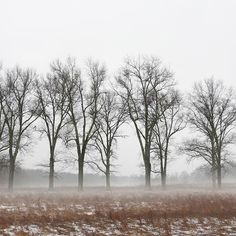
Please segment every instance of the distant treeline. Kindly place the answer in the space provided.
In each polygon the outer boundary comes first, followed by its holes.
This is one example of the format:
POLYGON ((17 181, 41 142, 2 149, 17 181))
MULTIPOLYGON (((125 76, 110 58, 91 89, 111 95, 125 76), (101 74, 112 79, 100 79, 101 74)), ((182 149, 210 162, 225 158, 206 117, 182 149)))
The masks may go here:
MULTIPOLYGON (((15 172, 15 180, 14 185, 18 188, 33 188, 31 189, 47 188, 48 184, 48 172, 44 170, 40 169, 25 169, 17 168, 15 172)), ((210 169, 205 166, 201 166, 197 168, 191 173, 188 173, 184 171, 177 174, 168 174, 168 183, 172 185, 175 184, 185 185, 192 184, 196 184, 200 186, 208 186, 211 181, 210 169)), ((111 175, 111 182, 114 187, 143 187, 143 182, 144 176, 142 175, 123 176, 117 175, 111 175)), ((77 183, 77 174, 68 172, 56 172, 55 177, 55 187, 59 188, 68 187, 74 188, 77 183)), ((88 187, 104 187, 105 176, 100 174, 84 174, 84 184, 88 187)), ((230 166, 227 170, 223 172, 224 179, 226 180, 226 183, 235 183, 236 175, 236 167, 230 166)), ((8 180, 8 169, 0 171, 0 189, 6 189, 8 180)), ((152 179, 153 185, 157 187, 161 185, 161 179, 160 175, 154 175, 152 179)))
MULTIPOLYGON (((8 168, 8 189, 12 192, 19 153, 25 154, 30 148, 36 133, 47 138, 49 146, 49 164, 45 167, 49 168, 49 190, 54 190, 55 166, 60 159, 58 155, 58 147, 63 145, 71 155, 75 157, 78 169, 78 189, 83 191, 84 181, 84 165, 88 165, 97 172, 104 173, 107 189, 110 189, 110 179, 113 171, 115 171, 114 162, 117 157, 116 152, 116 146, 118 138, 125 138, 126 134, 121 132, 120 128, 126 123, 132 124, 136 134, 143 161, 146 189, 151 189, 151 173, 155 176, 161 176, 161 183, 165 188, 168 169, 168 164, 173 152, 187 155, 190 160, 199 158, 205 161, 213 186, 221 187, 222 170, 226 170, 233 162, 230 151, 235 143, 236 101, 233 89, 227 87, 220 81, 210 78, 196 83, 188 94, 181 94, 177 88, 173 72, 162 64, 157 57, 139 57, 126 59, 113 78, 109 77, 106 67, 97 61, 89 60, 84 67, 79 66, 75 59, 69 58, 64 62, 57 60, 51 64, 50 71, 46 76, 40 77, 33 69, 23 69, 19 67, 3 70, 0 76, 0 163, 1 169, 8 168), (193 135, 188 132, 188 137, 184 138, 181 144, 176 145, 175 140, 186 127, 193 135)), ((73 158, 63 159, 65 166, 73 158)))

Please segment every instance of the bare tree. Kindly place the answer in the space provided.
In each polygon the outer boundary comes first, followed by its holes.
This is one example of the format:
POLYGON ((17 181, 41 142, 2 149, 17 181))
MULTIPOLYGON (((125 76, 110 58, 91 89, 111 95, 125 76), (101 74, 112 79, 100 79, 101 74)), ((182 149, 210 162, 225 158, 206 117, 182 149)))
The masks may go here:
POLYGON ((202 159, 206 162, 209 167, 210 165, 211 171, 212 181, 213 187, 216 187, 216 163, 214 151, 215 150, 214 143, 212 145, 212 143, 209 139, 209 138, 202 139, 198 138, 194 138, 192 139, 186 140, 180 148, 180 151, 188 156, 190 161, 197 159, 202 159))
POLYGON ((67 124, 67 120, 66 120, 69 107, 67 98, 66 93, 66 83, 68 75, 63 66, 59 61, 55 61, 55 62, 51 64, 51 73, 48 74, 46 78, 40 81, 38 80, 36 84, 37 91, 37 95, 40 106, 40 116, 43 122, 43 126, 37 130, 43 134, 46 134, 49 144, 50 153, 49 164, 49 190, 54 190, 55 165, 56 159, 55 152, 58 141, 63 137, 61 135, 63 127, 67 124))
POLYGON ((96 127, 95 125, 98 113, 101 106, 99 103, 99 97, 101 93, 100 89, 103 82, 106 76, 106 72, 105 68, 98 63, 90 60, 87 65, 87 72, 84 79, 82 79, 82 75, 80 69, 76 65, 75 61, 69 58, 67 66, 70 73, 70 77, 67 81, 67 96, 69 103, 69 110, 68 114, 70 118, 70 124, 72 125, 67 127, 67 133, 64 138, 67 145, 75 145, 76 150, 77 154, 78 172, 78 190, 82 191, 83 189, 84 166, 86 153, 88 152, 88 146, 92 139, 96 131, 96 127), (85 85, 85 79, 86 81, 88 86, 85 85))
POLYGON ((19 152, 29 146, 31 139, 30 140, 31 135, 30 128, 33 122, 38 118, 35 114, 37 113, 38 106, 34 99, 32 92, 33 92, 33 83, 37 76, 36 73, 29 69, 25 70, 18 67, 14 68, 14 69, 7 71, 2 81, 1 82, 0 95, 1 111, 4 118, 6 132, 7 134, 7 141, 2 148, 7 148, 9 157, 9 180, 8 187, 9 191, 13 191, 13 186, 15 169, 16 159, 19 152))
POLYGON ((167 68, 163 67, 159 59, 153 57, 149 58, 144 57, 136 60, 127 59, 117 79, 117 81, 120 86, 121 90, 120 94, 125 101, 128 107, 128 114, 135 128, 138 139, 141 149, 145 170, 145 184, 146 188, 150 189, 151 185, 151 145, 153 141, 153 131, 155 125, 162 115, 159 109, 159 101, 165 94, 168 88, 173 85, 173 77, 171 72, 167 68))
POLYGON ((178 91, 171 89, 163 98, 159 100, 159 108, 162 115, 161 119, 157 120, 157 121, 154 127, 153 134, 154 140, 152 149, 154 153, 155 157, 158 157, 160 168, 162 187, 166 187, 167 165, 169 160, 170 150, 171 143, 173 139, 173 136, 185 128, 185 123, 184 118, 183 107, 181 103, 181 97, 178 91))
POLYGON ((112 170, 111 171, 112 163, 112 158, 114 158, 115 153, 114 146, 117 142, 117 138, 125 136, 118 132, 121 126, 125 123, 126 119, 126 107, 123 101, 117 96, 116 92, 106 91, 101 97, 99 101, 101 104, 101 108, 98 114, 98 116, 95 124, 96 128, 96 132, 94 138, 94 145, 93 145, 98 152, 100 156, 99 160, 91 161, 87 162, 96 166, 98 170, 105 174, 106 178, 106 186, 107 190, 110 190, 110 178, 112 170))
POLYGON ((222 82, 211 79, 207 79, 202 82, 196 83, 193 91, 189 98, 190 102, 188 110, 189 117, 189 121, 193 129, 198 132, 199 136, 193 143, 189 142, 188 148, 207 149, 205 155, 211 158, 210 162, 212 166, 212 170, 213 176, 217 175, 218 187, 221 187, 221 169, 228 160, 228 148, 235 140, 235 136, 234 127, 236 119, 236 113, 235 100, 231 89, 227 89, 222 82), (207 145, 199 145, 203 142, 207 142, 207 145))

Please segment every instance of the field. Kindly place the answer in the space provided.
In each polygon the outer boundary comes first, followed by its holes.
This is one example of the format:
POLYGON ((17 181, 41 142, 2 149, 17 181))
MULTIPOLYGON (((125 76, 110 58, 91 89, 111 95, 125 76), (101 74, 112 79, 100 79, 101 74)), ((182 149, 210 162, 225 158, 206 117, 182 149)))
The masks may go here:
POLYGON ((231 190, 214 191, 200 188, 196 189, 188 189, 184 188, 174 189, 146 191, 141 189, 115 188, 112 192, 107 192, 99 188, 95 189, 86 189, 83 193, 79 193, 72 189, 59 189, 54 192, 48 192, 42 189, 28 190, 19 190, 12 194, 5 192, 0 193, 0 235, 236 235, 236 194, 231 190))

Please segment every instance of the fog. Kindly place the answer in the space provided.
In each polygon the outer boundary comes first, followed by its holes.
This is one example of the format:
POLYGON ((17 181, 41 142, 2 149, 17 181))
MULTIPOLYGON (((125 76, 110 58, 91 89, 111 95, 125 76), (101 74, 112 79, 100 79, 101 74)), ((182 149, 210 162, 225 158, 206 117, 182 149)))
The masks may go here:
MULTIPOLYGON (((217 79, 223 80, 226 85, 234 85, 236 74, 235 70, 236 62, 234 58, 236 53, 235 43, 236 39, 236 18, 235 13, 236 5, 235 1, 209 0, 192 1, 186 0, 174 1, 136 0, 113 2, 106 0, 99 1, 53 0, 32 1, 28 0, 18 1, 1 1, 0 27, 1 31, 0 46, 0 60, 5 68, 18 64, 25 67, 31 67, 37 70, 41 75, 45 75, 49 70, 50 63, 57 58, 64 60, 68 56, 76 57, 81 64, 89 57, 98 59, 105 63, 108 69, 110 78, 114 76, 126 56, 149 55, 158 56, 174 73, 177 85, 183 93, 188 92, 196 81, 213 76, 217 79)), ((119 140, 117 152, 118 157, 116 170, 120 176, 139 175, 143 173, 141 154, 133 127, 125 127, 125 133, 129 136, 119 140)), ((48 162, 49 151, 46 141, 37 137, 37 142, 34 143, 30 152, 21 156, 22 168, 37 169, 39 164, 48 162)), ((170 163, 169 170, 170 176, 185 171, 190 174, 194 169, 203 163, 199 160, 188 164, 185 157, 175 152, 173 154, 174 160, 170 163)), ((69 167, 65 170, 59 164, 58 171, 76 172, 76 167, 69 167)), ((176 141, 177 144, 182 141, 181 135, 176 141)), ((92 173, 91 169, 86 169, 87 173, 92 173)))
MULTIPOLYGON (((234 59, 236 34, 235 30, 236 18, 235 14, 236 4, 234 0, 224 1, 207 0, 195 1, 182 0, 177 2, 173 1, 133 1, 126 1, 112 2, 107 0, 97 1, 45 1, 32 1, 28 0, 18 1, 1 1, 0 26, 1 30, 0 49, 0 60, 5 67, 17 65, 36 68, 39 73, 44 74, 48 72, 49 64, 56 58, 64 59, 68 56, 75 56, 81 64, 89 57, 97 58, 107 64, 111 78, 126 56, 135 56, 140 54, 153 55, 159 56, 168 67, 175 73, 175 77, 179 87, 184 92, 189 90, 195 82, 213 76, 218 79, 224 80, 226 84, 234 85, 236 63, 234 59)), ((132 129, 129 129, 127 139, 119 141, 119 149, 118 170, 121 175, 138 174, 142 173, 139 166, 142 161, 137 146, 137 140, 132 129)), ((38 141, 30 156, 24 159, 23 164, 25 168, 33 168, 42 160, 46 160, 48 155, 47 146, 44 141, 38 141)), ((199 164, 198 162, 188 165, 185 158, 177 158, 170 166, 170 173, 185 171, 190 172, 199 164)))

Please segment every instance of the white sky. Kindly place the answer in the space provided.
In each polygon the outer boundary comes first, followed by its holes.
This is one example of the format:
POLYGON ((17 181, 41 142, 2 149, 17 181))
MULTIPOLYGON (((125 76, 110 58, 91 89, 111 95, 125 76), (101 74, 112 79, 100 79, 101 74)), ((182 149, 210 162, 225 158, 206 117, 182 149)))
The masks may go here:
MULTIPOLYGON (((194 81, 213 76, 218 79, 224 80, 226 84, 233 85, 236 77, 236 13, 236 0, 230 0, 124 0, 18 0, 0 0, 0 60, 5 68, 16 64, 35 68, 38 72, 43 74, 47 72, 50 62, 57 58, 64 59, 68 56, 75 56, 81 64, 90 56, 107 64, 111 77, 121 64, 125 56, 135 56, 139 54, 155 55, 161 58, 165 64, 173 70, 180 89, 184 91, 189 91, 194 81)), ((120 142, 118 154, 120 154, 120 174, 130 174, 141 173, 141 169, 137 166, 142 162, 134 132, 130 130, 130 137, 120 142)), ((40 162, 41 159, 47 160, 47 143, 40 140, 32 152, 31 156, 25 162, 25 167, 31 167, 40 162)), ((171 173, 178 172, 184 170, 191 171, 194 166, 186 166, 185 159, 181 159, 172 163, 170 169, 171 173)))

